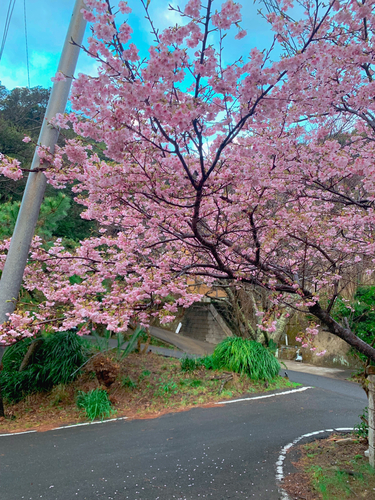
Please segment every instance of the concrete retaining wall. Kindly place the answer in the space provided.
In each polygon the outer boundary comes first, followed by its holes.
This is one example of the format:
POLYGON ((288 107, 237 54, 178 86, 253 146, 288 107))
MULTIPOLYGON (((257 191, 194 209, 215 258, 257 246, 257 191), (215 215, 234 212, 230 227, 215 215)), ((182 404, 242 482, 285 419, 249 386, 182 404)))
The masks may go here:
POLYGON ((204 302, 194 304, 186 311, 182 321, 182 327, 179 334, 192 338, 213 344, 217 344, 227 337, 233 334, 221 316, 212 304, 204 302))

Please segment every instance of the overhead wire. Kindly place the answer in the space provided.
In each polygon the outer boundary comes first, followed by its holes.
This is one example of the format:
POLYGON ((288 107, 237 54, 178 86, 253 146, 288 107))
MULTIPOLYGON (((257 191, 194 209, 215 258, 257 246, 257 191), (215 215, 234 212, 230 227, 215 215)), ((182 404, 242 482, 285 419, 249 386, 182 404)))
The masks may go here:
POLYGON ((26 8, 26 0, 24 0, 24 27, 25 33, 26 53, 26 60, 27 72, 28 88, 30 88, 30 76, 29 61, 28 44, 27 27, 26 8))
POLYGON ((0 60, 1 60, 5 45, 5 44, 7 37, 12 16, 16 0, 9 0, 8 10, 7 13, 5 22, 3 35, 0 50, 0 60))

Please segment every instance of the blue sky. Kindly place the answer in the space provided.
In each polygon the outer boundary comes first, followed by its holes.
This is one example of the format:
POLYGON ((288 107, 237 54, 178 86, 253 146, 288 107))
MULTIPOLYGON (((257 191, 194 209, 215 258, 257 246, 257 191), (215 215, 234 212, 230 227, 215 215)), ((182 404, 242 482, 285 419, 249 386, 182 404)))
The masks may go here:
MULTIPOLYGON (((52 85, 51 78, 55 74, 60 54, 73 8, 75 0, 26 0, 26 6, 31 87, 38 86, 48 87, 52 85)), ((25 42, 23 0, 17 0, 15 6, 3 55, 0 64, 0 83, 10 89, 19 86, 27 86, 26 53, 25 42)), ((266 22, 256 14, 260 4, 254 4, 252 0, 242 0, 243 7, 242 11, 243 17, 242 27, 248 31, 249 37, 237 42, 228 36, 226 54, 232 59, 241 55, 246 56, 254 45, 260 49, 268 47, 272 39, 272 35, 266 22)), ((153 40, 139 0, 129 0, 129 4, 133 11, 128 20, 134 31, 132 41, 144 51, 153 40)), ((169 4, 184 6, 186 0, 151 0, 150 8, 156 25, 162 29, 170 25, 174 25, 178 19, 177 15, 167 10, 169 4)), ((77 73, 95 74, 95 65, 93 60, 81 53, 77 69, 77 73)), ((1 0, 0 5, 0 39, 2 39, 9 0, 1 0)), ((216 0, 218 7, 224 0, 216 0)), ((117 0, 113 0, 113 4, 117 4, 117 0)))

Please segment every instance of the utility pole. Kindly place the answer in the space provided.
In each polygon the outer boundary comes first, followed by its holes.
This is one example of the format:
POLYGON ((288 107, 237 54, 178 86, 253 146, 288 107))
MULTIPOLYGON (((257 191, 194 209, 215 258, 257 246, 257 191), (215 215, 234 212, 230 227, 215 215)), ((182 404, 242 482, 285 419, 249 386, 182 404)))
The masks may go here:
MULTIPOLYGON (((28 256, 46 186, 46 178, 43 172, 39 171, 40 165, 39 158, 36 151, 30 168, 36 172, 30 172, 28 178, 16 224, 0 282, 0 324, 6 322, 9 314, 14 311, 19 293, 28 256)), ((86 24, 80 11, 85 7, 84 0, 76 0, 72 16, 64 44, 58 67, 59 71, 67 77, 65 81, 54 82, 38 141, 38 145, 49 147, 52 154, 58 138, 58 130, 47 124, 57 113, 64 113, 68 99, 72 79, 76 66, 79 53, 79 47, 82 43, 86 24)), ((0 350, 0 362, 3 352, 3 346, 0 350)))

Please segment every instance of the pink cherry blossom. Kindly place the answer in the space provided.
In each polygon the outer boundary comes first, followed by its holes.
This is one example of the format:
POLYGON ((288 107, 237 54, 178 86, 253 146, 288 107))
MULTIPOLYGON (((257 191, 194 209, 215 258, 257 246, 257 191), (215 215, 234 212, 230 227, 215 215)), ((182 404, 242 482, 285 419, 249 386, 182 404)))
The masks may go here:
POLYGON ((131 9, 128 5, 128 2, 122 1, 120 1, 119 4, 119 8, 121 13, 123 14, 127 14, 131 13, 132 10, 131 9))
MULTIPOLYGON (((85 0, 93 28, 86 50, 100 65, 97 77, 81 74, 74 80, 71 98, 73 113, 57 116, 52 123, 61 128, 71 127, 80 136, 51 152, 44 147, 37 150, 49 183, 58 188, 70 185, 83 209, 82 218, 97 221, 98 235, 84 241, 74 250, 65 249, 60 240, 48 249, 35 240, 25 273, 24 287, 46 297, 38 311, 26 315, 18 309, 3 329, 6 342, 37 330, 44 320, 54 329, 77 327, 84 331, 88 324, 102 324, 112 331, 125 331, 130 323, 150 324, 156 317, 162 322, 170 322, 180 307, 184 308, 201 299, 203 287, 216 286, 219 280, 233 287, 247 284, 269 292, 276 316, 259 314, 259 330, 274 333, 280 309, 295 309, 314 316, 317 321, 297 336, 304 345, 313 349, 321 327, 357 346, 355 334, 333 321, 330 304, 373 268, 375 245, 375 170, 374 166, 375 144, 373 64, 375 49, 372 37, 366 34, 375 24, 370 5, 340 2, 319 6, 303 0, 301 19, 292 19, 292 1, 279 2, 280 10, 289 15, 268 14, 267 18, 275 34, 275 44, 268 50, 254 48, 240 59, 230 60, 230 55, 221 56, 225 32, 232 30, 235 44, 244 36, 240 4, 227 0, 214 11, 212 0, 191 0, 177 11, 181 16, 181 23, 157 33, 145 58, 132 42, 132 28, 122 16, 130 11, 127 3, 120 2, 118 20, 104 0, 85 0)), ((11 159, 2 157, 0 163, 3 175, 21 175, 21 166, 11 159)), ((375 359, 375 349, 364 343, 358 347, 375 359)), ((7 245, 0 248, 2 266, 7 245)))
POLYGON ((51 81, 56 82, 54 83, 61 81, 65 81, 66 79, 66 77, 62 72, 58 71, 55 75, 55 76, 51 78, 51 81))

